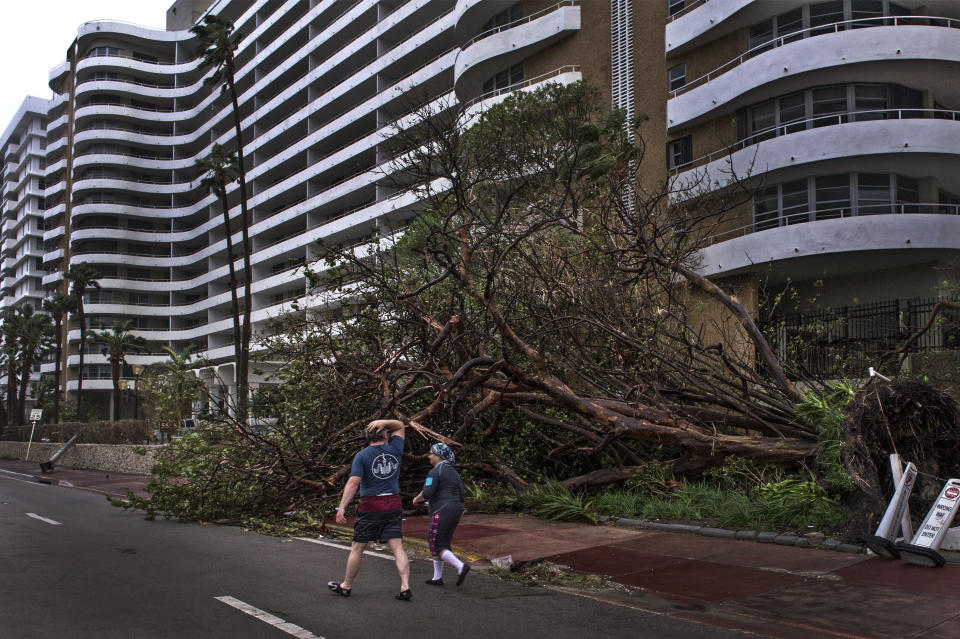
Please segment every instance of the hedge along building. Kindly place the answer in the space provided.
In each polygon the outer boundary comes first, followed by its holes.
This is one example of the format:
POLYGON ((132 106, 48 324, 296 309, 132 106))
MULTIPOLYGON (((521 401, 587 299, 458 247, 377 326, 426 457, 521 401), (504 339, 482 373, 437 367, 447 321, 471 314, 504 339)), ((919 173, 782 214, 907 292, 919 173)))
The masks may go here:
MULTIPOLYGON (((390 162, 392 128, 423 101, 445 100, 474 105, 550 82, 588 81, 602 90, 612 106, 651 117, 642 132, 646 144, 645 179, 655 180, 720 167, 720 152, 732 144, 758 159, 749 178, 764 190, 704 255, 704 273, 722 278, 741 277, 763 262, 782 280, 810 281, 828 267, 839 286, 856 281, 857 268, 888 275, 905 289, 929 287, 929 264, 947 259, 953 249, 918 239, 895 245, 890 231, 904 222, 944 244, 950 237, 936 231, 957 221, 951 198, 949 140, 957 123, 931 111, 953 100, 944 87, 959 31, 950 29, 951 4, 842 1, 812 4, 734 0, 609 0, 522 2, 495 0, 220 0, 209 2, 182 0, 171 7, 165 32, 107 20, 83 24, 64 62, 51 71, 45 178, 43 285, 49 293, 63 287, 62 270, 83 261, 97 268, 101 290, 90 293, 85 309, 93 326, 131 318, 136 333, 178 351, 190 343, 215 364, 215 392, 229 394, 233 385, 233 338, 225 236, 219 200, 203 186, 195 161, 207 156, 214 142, 235 149, 231 105, 218 86, 206 85, 190 27, 208 13, 228 18, 243 35, 235 54, 252 227, 252 313, 255 328, 306 295, 302 265, 317 261, 318 242, 347 245, 395 232, 417 211, 417 202, 393 192, 381 169, 390 162), (939 20, 883 21, 903 12, 937 12, 939 20), (846 103, 827 102, 822 87, 844 92, 846 103), (807 200, 791 199, 796 181, 806 180, 807 200), (876 18, 869 28, 853 28, 865 11, 876 18), (789 110, 794 95, 802 93, 803 111, 789 110), (880 196, 883 173, 889 202, 880 196), (925 117, 890 117, 894 111, 925 117), (793 227, 805 211, 808 224, 793 227), (758 246, 770 254, 753 259, 758 246), (831 114, 837 122, 812 119, 831 114)), ((79 372, 79 326, 73 325, 66 365, 71 390, 82 373, 85 387, 106 403, 109 365, 97 346, 88 346, 83 373, 79 372)), ((239 247, 239 189, 232 183, 227 191, 235 243, 239 247)), ((146 364, 163 358, 157 354, 129 356, 131 364, 146 364)), ((747 278, 743 291, 756 292, 755 279, 747 278)))

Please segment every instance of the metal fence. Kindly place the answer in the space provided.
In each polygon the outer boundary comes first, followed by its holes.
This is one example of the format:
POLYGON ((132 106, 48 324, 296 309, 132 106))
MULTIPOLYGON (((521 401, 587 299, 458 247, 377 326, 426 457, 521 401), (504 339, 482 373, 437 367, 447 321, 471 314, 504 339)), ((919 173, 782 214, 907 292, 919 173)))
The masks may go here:
MULTIPOLYGON (((882 354, 894 350, 928 321, 933 308, 939 300, 935 298, 912 298, 849 306, 774 316, 762 323, 762 328, 781 359, 789 365, 801 368, 821 377, 838 377, 851 374, 863 374, 867 367, 875 365, 882 354)), ((928 352, 960 349, 960 314, 950 310, 941 312, 937 321, 912 347, 912 352, 928 352)))

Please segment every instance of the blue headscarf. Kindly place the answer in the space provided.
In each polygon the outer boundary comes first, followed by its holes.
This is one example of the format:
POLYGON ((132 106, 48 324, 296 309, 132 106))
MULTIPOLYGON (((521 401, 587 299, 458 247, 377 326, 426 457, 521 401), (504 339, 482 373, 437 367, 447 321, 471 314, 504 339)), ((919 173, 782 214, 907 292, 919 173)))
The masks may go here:
POLYGON ((455 459, 455 455, 449 446, 442 442, 438 442, 431 445, 430 452, 445 461, 453 463, 455 459))

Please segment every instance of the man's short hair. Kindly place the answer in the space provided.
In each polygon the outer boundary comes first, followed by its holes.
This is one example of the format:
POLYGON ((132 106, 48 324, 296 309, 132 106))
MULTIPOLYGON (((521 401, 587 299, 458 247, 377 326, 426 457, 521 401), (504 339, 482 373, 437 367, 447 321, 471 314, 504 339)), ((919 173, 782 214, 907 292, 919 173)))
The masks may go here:
POLYGON ((370 425, 365 428, 364 433, 365 438, 368 444, 380 440, 384 438, 384 428, 379 426, 370 425))

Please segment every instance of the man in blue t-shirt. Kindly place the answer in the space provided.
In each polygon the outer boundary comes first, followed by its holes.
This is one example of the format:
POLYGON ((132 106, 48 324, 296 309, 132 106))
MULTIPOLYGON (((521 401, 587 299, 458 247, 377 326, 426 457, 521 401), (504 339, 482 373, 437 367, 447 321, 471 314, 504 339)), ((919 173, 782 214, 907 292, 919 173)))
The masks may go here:
POLYGON ((345 487, 336 516, 337 524, 346 525, 345 509, 358 492, 361 499, 354 526, 353 542, 347 564, 344 581, 328 581, 329 590, 339 595, 350 596, 354 579, 359 571, 364 552, 370 542, 386 542, 392 551, 401 580, 401 591, 395 598, 407 602, 413 597, 409 586, 409 561, 402 544, 402 506, 399 490, 400 463, 405 441, 405 424, 398 420, 374 420, 367 425, 364 432, 368 445, 354 456, 348 481, 345 487))

